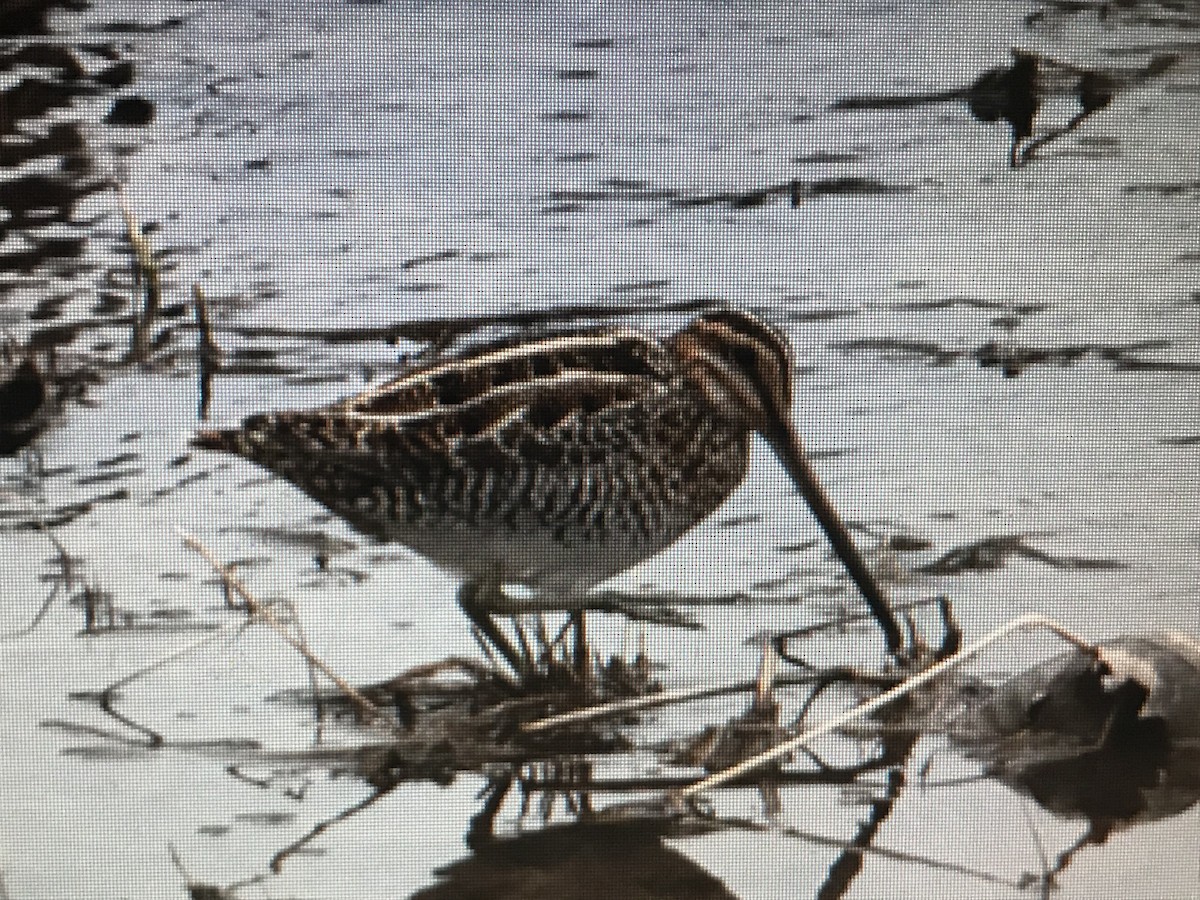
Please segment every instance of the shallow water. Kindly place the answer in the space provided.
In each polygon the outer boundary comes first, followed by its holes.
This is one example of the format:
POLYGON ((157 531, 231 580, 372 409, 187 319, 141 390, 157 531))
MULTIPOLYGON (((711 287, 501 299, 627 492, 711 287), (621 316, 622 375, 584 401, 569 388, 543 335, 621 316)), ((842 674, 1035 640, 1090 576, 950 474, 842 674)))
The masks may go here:
MULTIPOLYGON (((636 892, 620 879, 641 869, 679 874, 645 896, 814 895, 887 782, 882 770, 851 784, 784 784, 773 828, 754 789, 728 789, 711 797, 717 816, 745 822, 696 834, 621 833, 607 868, 564 850, 600 841, 592 831, 573 843, 509 797, 497 812, 496 833, 524 841, 472 858, 464 842, 485 775, 400 785, 269 873, 272 855, 370 794, 368 785, 312 758, 312 714, 280 693, 307 685, 304 664, 272 634, 224 608, 218 581, 175 531, 197 535, 262 598, 291 600, 314 650, 352 684, 371 683, 448 655, 478 656, 446 575, 402 548, 374 544, 249 465, 186 448, 198 421, 194 331, 185 327, 192 283, 205 290, 226 365, 215 381, 210 421, 230 424, 251 411, 323 402, 380 381, 433 338, 463 341, 518 329, 620 320, 666 332, 712 302, 748 307, 784 328, 797 349, 797 422, 829 492, 901 603, 947 594, 969 640, 1023 612, 1042 611, 1089 639, 1170 629, 1200 635, 1200 404, 1200 249, 1194 157, 1200 78, 1191 8, 996 3, 804 4, 210 3, 93 3, 2 39, 11 121, 4 119, 6 206, 0 323, 17 340, 56 349, 60 366, 100 375, 38 443, 45 476, 26 478, 21 460, 4 458, 1 630, 14 633, 33 621, 61 570, 41 520, 75 559, 75 584, 110 593, 120 628, 82 634, 83 611, 60 590, 37 628, 1 644, 0 875, 9 898, 185 896, 172 846, 195 882, 223 887, 262 876, 236 896, 394 897, 478 877, 491 895, 532 896, 520 854, 563 861, 552 897, 615 879, 596 896, 636 892), (1062 129, 1075 113, 1078 72, 1106 72, 1111 101, 1010 169, 1008 124, 979 121, 961 99, 839 110, 844 98, 930 95, 970 85, 983 71, 1010 65, 1014 47, 1054 60, 1057 92, 1045 97, 1034 134, 1062 129), (138 298, 123 224, 114 181, 161 258, 169 339, 148 367, 122 363, 138 298), (214 640, 122 690, 119 709, 169 739, 158 750, 82 696, 206 635, 214 640), (1010 537, 994 567, 953 564, 953 550, 1010 537), (132 95, 153 104, 147 125, 106 121, 132 95), (1159 54, 1178 56, 1163 74, 1138 74, 1159 54), (912 553, 881 549, 897 536, 922 542, 912 553)), ((859 609, 776 462, 759 446, 749 479, 719 512, 671 549, 618 579, 628 591, 753 594, 756 602, 682 609, 703 631, 594 618, 593 637, 608 653, 643 642, 670 688, 753 679, 760 654, 751 637, 859 609)), ((992 779, 930 738, 905 757, 908 784, 885 815, 845 896, 1037 896, 1037 876, 1088 829, 992 779)), ((1057 879, 1059 897, 1195 895, 1198 814, 1194 810, 1134 823, 1078 853, 1057 879)), ((650 749, 742 711, 736 697, 652 712, 635 728, 638 751, 592 760, 599 774, 698 776, 698 768, 668 765, 650 749)), ((1025 635, 987 654, 974 671, 1004 676, 1061 649, 1052 638, 1025 635)), ((842 659, 879 666, 878 637, 864 625, 836 644, 842 659)), ((326 746, 355 747, 363 732, 338 726, 326 746)), ((845 762, 862 749, 834 741, 826 753, 845 762)), ((596 791, 597 808, 643 794, 596 791)), ((558 804, 551 824, 568 829, 573 818, 558 804)))

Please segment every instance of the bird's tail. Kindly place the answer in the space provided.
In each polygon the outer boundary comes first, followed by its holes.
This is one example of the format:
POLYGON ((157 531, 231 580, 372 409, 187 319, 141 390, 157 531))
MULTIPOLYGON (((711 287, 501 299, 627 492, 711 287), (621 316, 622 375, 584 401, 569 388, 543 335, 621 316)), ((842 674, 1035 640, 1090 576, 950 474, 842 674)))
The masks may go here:
POLYGON ((239 427, 223 429, 204 429, 197 432, 190 443, 193 448, 227 452, 259 463, 290 455, 307 461, 309 445, 297 440, 297 436, 303 437, 304 420, 296 421, 293 416, 273 414, 254 415, 246 419, 239 427))
POLYGON ((248 442, 240 429, 206 429, 198 432, 194 435, 191 444, 192 448, 214 450, 242 455, 246 453, 248 442))

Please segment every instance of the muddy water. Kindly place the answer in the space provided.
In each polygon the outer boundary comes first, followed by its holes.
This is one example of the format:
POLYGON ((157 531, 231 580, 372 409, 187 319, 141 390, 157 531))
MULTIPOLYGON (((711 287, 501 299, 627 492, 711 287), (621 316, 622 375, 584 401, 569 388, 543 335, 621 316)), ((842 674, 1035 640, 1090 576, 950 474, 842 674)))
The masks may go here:
MULTIPOLYGON (((274 854, 373 795, 338 752, 362 744, 363 731, 340 724, 314 750, 312 714, 286 692, 307 685, 303 664, 273 635, 225 608, 218 581, 175 531, 197 535, 262 598, 290 600, 315 651, 358 685, 451 655, 478 656, 446 576, 403 548, 375 545, 251 466, 187 450, 199 403, 189 289, 202 285, 224 356, 209 419, 232 423, 250 411, 326 401, 376 382, 431 345, 612 318, 666 331, 709 303, 744 306, 783 326, 798 350, 797 420, 827 487, 899 603, 946 594, 969 640, 1023 612, 1044 611, 1088 639, 1169 629, 1199 635, 1200 243, 1193 164, 1200 84, 1193 12, 1156 4, 714 4, 190 3, 143 5, 97 2, 78 10, 23 5, 4 38, 3 328, 82 384, 38 441, 42 475, 15 457, 4 465, 3 599, 0 872, 8 897, 184 897, 189 880, 249 897, 552 896, 1023 896, 1090 828, 1078 811, 1046 808, 932 737, 850 783, 780 783, 773 805, 751 787, 715 793, 711 818, 694 827, 579 825, 560 797, 548 811, 488 785, 496 769, 404 783, 321 833, 271 873, 274 854), (146 366, 123 361, 141 297, 115 183, 160 260, 165 336, 146 366), (1020 105, 989 115, 986 72, 1021 74, 1014 48, 1038 57, 1037 113, 1026 135, 1020 105), (119 711, 165 738, 163 748, 97 708, 95 691, 205 637, 211 640, 120 690, 119 711), (496 845, 467 841, 493 796, 496 845), (861 867, 842 848, 875 819, 861 867), (51 536, 71 555, 69 584, 51 536), (84 631, 86 592, 98 626, 84 631)), ((593 637, 608 654, 643 644, 665 686, 686 687, 752 679, 759 659, 753 638, 859 609, 775 462, 760 448, 750 478, 717 514, 679 544, 618 580, 629 592, 748 593, 749 602, 681 608, 701 631, 596 616, 593 637)), ((1198 815, 1181 787, 1178 802, 1133 815, 1075 854, 1055 880, 1060 896, 1194 896, 1198 815)), ((655 749, 742 711, 744 700, 722 698, 646 715, 632 731, 633 750, 596 755, 593 774, 623 787, 591 794, 593 808, 646 797, 630 780, 698 776, 655 749)), ((984 656, 975 673, 1000 678, 1062 649, 1053 639, 1025 635, 984 656)), ((863 625, 834 642, 803 644, 804 655, 880 666, 879 637, 863 625)), ((863 745, 834 742, 822 751, 842 766, 869 754, 863 745)))

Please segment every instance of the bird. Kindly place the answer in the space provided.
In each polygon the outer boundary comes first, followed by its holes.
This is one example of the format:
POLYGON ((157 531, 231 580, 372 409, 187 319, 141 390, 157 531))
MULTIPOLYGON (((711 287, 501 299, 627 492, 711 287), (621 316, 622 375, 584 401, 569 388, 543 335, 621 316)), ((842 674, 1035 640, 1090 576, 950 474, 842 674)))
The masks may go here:
POLYGON ((0 456, 14 456, 29 447, 48 425, 57 404, 50 378, 45 368, 34 354, 10 341, 0 342, 0 456))
MULTIPOLYGON (((754 433, 761 434, 790 475, 882 629, 889 651, 895 656, 903 644, 900 630, 885 597, 815 475, 793 423, 793 351, 783 334, 750 313, 725 308, 702 314, 662 338, 632 327, 612 326, 478 345, 460 354, 417 366, 390 381, 325 406, 253 414, 235 428, 201 430, 192 446, 235 454, 282 476, 367 536, 401 543, 461 577, 460 607, 511 663, 517 655, 488 616, 509 584, 523 585, 539 598, 569 597, 578 608, 590 588, 667 548, 714 511, 746 478, 754 433)), ((583 621, 580 610, 575 637, 578 648, 583 621)))

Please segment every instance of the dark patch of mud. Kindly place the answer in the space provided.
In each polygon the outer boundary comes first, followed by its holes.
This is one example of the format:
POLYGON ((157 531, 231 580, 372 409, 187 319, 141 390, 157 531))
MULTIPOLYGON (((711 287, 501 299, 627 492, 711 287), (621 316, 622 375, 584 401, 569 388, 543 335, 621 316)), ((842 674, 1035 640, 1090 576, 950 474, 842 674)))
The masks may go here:
POLYGON ((35 354, 13 345, 0 347, 0 456, 11 456, 29 445, 46 427, 60 404, 58 387, 47 371, 46 363, 35 354))
POLYGON ((20 530, 39 531, 68 524, 88 514, 99 505, 127 501, 130 496, 128 489, 119 489, 84 500, 65 504, 35 513, 24 510, 0 508, 0 521, 5 527, 20 530))
POLYGON ((1200 445, 1200 435, 1184 435, 1180 436, 1166 437, 1159 439, 1159 443, 1167 446, 1186 447, 1200 445))
POLYGON ((963 355, 963 351, 944 348, 934 342, 886 338, 863 338, 847 341, 841 341, 830 344, 831 348, 847 353, 870 352, 892 362, 920 362, 933 366, 947 366, 959 360, 963 355))
POLYGON ((815 151, 815 152, 792 158, 792 162, 797 165, 825 165, 858 162, 863 158, 863 152, 843 152, 815 151))
POLYGON ((1168 633, 1143 637, 1122 637, 1099 644, 1097 657, 1074 648, 994 686, 970 685, 961 695, 965 710, 953 716, 946 730, 952 741, 970 756, 982 761, 991 775, 1018 790, 1059 816, 1086 819, 1088 832, 1059 856, 1050 877, 1062 872, 1081 848, 1105 842, 1115 831, 1182 813, 1200 800, 1200 644, 1187 635, 1168 633))
MULTIPOLYGON (((931 311, 961 308, 1001 312, 1007 316, 1024 318, 1044 311, 1050 308, 1049 303, 1017 303, 989 300, 971 297, 956 296, 936 299, 905 301, 891 305, 892 309, 907 311, 931 311)), ((920 283, 905 286, 919 287, 920 283)))
POLYGON ((688 208, 722 205, 735 209, 750 209, 760 207, 772 202, 782 200, 795 207, 810 201, 842 196, 878 196, 905 193, 914 189, 913 185, 887 182, 872 178, 856 176, 845 176, 806 181, 796 180, 745 190, 681 197, 674 201, 677 206, 688 208))
POLYGON ((781 183, 740 190, 734 190, 705 194, 687 195, 673 188, 651 188, 637 180, 609 180, 604 187, 586 190, 553 190, 542 199, 544 212, 580 212, 592 203, 667 203, 680 208, 698 208, 712 206, 724 206, 740 210, 761 207, 776 201, 783 201, 795 206, 825 198, 851 196, 867 197, 904 193, 914 189, 912 185, 892 183, 866 177, 848 175, 807 181, 796 179, 781 183))

